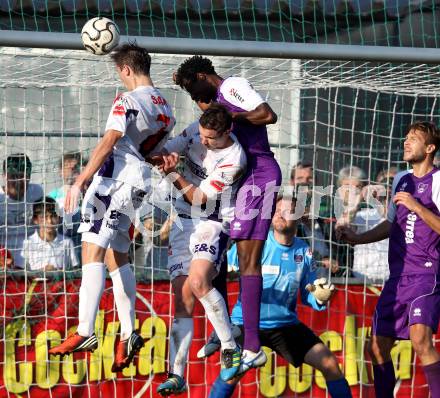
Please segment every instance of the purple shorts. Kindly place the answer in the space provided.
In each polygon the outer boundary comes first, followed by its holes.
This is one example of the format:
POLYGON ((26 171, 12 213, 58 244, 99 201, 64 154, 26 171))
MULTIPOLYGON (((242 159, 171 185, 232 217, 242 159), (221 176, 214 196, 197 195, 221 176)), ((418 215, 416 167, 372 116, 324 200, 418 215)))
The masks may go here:
POLYGON ((434 334, 437 331, 440 314, 440 287, 439 278, 434 274, 411 274, 389 279, 385 284, 376 307, 374 315, 372 333, 375 335, 393 337, 396 339, 409 339, 409 327, 414 324, 423 324, 432 328, 434 334))
POLYGON ((234 218, 231 224, 230 233, 231 239, 238 240, 266 240, 275 209, 277 194, 281 184, 281 171, 278 164, 274 158, 260 158, 254 166, 248 165, 248 169, 237 195, 234 218))

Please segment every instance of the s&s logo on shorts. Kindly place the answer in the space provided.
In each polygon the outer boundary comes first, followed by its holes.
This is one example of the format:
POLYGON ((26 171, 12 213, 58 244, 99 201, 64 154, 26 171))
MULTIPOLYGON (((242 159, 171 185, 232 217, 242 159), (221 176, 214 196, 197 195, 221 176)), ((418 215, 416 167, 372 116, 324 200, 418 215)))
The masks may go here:
POLYGON ((213 255, 215 255, 217 250, 215 246, 211 245, 209 246, 205 243, 201 243, 203 244, 196 244, 194 247, 194 253, 203 252, 208 252, 213 255))

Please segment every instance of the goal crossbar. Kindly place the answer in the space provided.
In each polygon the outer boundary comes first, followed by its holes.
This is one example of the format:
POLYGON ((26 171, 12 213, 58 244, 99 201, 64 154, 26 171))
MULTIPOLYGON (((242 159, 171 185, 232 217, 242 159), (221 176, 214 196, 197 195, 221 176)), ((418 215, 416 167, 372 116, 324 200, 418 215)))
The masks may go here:
MULTIPOLYGON (((291 59, 339 60, 416 63, 429 64, 440 64, 440 49, 431 48, 398 47, 376 46, 344 45, 337 44, 295 43, 244 41, 156 37, 138 36, 121 36, 121 43, 132 41, 154 53, 195 54, 226 56, 255 57, 291 59)), ((0 47, 23 47, 78 50, 83 49, 80 34, 74 33, 37 32, 5 30, 0 30, 0 47)))

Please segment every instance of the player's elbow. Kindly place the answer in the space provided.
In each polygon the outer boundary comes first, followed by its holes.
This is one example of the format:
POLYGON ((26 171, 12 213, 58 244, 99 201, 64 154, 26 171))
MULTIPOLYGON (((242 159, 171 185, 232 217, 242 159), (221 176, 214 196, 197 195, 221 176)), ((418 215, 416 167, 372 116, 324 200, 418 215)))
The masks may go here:
POLYGON ((267 116, 267 123, 265 124, 273 124, 277 123, 278 117, 276 113, 272 110, 271 109, 267 116))
POLYGON ((257 119, 253 122, 256 124, 263 124, 265 125, 270 124, 274 124, 276 123, 278 118, 277 115, 267 103, 263 103, 258 106, 253 113, 254 113, 255 119, 257 119))
POLYGON ((269 124, 274 124, 277 122, 278 118, 277 114, 268 106, 264 108, 264 112, 262 116, 262 118, 264 122, 264 124, 268 125, 269 124))
POLYGON ((109 131, 108 129, 102 139, 102 142, 105 143, 106 146, 113 147, 123 135, 121 132, 116 130, 110 129, 109 131))

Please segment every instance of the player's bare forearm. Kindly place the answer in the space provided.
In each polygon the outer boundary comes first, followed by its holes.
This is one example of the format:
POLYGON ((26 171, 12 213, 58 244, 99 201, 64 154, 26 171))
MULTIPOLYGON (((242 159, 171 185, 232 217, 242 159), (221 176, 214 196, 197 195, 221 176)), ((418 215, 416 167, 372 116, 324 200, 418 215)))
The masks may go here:
POLYGON ((256 125, 262 125, 275 124, 277 121, 277 116, 276 114, 267 103, 260 104, 256 109, 251 111, 245 112, 232 113, 233 121, 237 122, 241 122, 250 123, 256 125))
POLYGON ((391 224, 387 219, 370 230, 358 235, 359 242, 357 243, 364 244, 371 243, 375 242, 380 241, 389 237, 389 235, 391 224))
POLYGON ((205 193, 199 188, 195 186, 187 181, 179 174, 175 173, 175 177, 173 180, 173 185, 182 193, 185 200, 189 203, 193 205, 199 205, 203 204, 207 202, 207 197, 205 193))
POLYGON ((96 172, 97 172, 108 157, 112 151, 114 146, 117 142, 122 136, 121 132, 114 130, 108 130, 102 139, 98 143, 91 156, 89 161, 87 165, 82 172, 76 179, 75 184, 80 187, 83 187, 86 182, 91 179, 96 172))
POLYGON ((427 208, 420 204, 415 209, 415 213, 435 232, 440 235, 440 218, 427 208))
POLYGON ((391 225, 389 221, 385 220, 372 229, 361 234, 357 234, 353 229, 345 225, 340 226, 336 228, 336 233, 337 239, 340 239, 348 243, 353 245, 370 243, 382 240, 388 237, 391 225))

